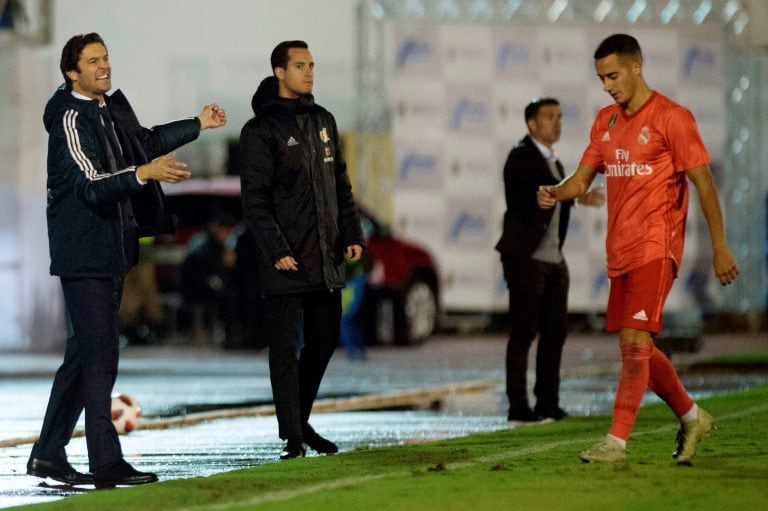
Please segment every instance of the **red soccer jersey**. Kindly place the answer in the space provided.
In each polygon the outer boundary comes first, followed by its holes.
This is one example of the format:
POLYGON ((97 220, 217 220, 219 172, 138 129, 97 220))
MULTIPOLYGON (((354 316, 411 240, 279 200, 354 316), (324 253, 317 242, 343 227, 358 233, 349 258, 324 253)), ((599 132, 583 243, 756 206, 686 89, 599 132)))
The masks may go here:
POLYGON ((606 242, 608 277, 615 277, 657 259, 672 258, 678 268, 682 258, 688 197, 686 170, 709 163, 709 156, 700 136, 693 116, 690 111, 655 91, 637 112, 628 116, 619 105, 615 104, 600 110, 591 129, 590 142, 583 155, 580 163, 606 175, 608 220, 606 242))

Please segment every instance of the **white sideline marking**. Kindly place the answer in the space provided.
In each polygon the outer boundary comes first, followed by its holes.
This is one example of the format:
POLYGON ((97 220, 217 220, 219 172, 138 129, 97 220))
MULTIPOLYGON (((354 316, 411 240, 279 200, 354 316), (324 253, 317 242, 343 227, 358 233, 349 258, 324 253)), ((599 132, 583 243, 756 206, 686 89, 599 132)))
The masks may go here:
MULTIPOLYGON (((181 511, 225 511, 232 508, 240 508, 244 506, 256 506, 272 502, 285 501, 323 491, 359 485, 369 482, 391 477, 408 476, 413 471, 402 471, 383 474, 344 478, 320 483, 293 490, 287 490, 271 492, 243 500, 218 504, 210 504, 186 508, 181 511)), ((544 452, 568 445, 582 444, 588 439, 578 438, 543 444, 520 450, 503 452, 492 456, 485 456, 463 462, 445 464, 447 469, 459 469, 492 462, 498 462, 517 457, 544 452)), ((743 410, 715 417, 715 423, 738 418, 762 412, 768 411, 768 404, 762 404, 743 410)), ((633 436, 640 436, 673 431, 680 426, 676 423, 649 430, 637 432, 633 436)))
POLYGON ((182 511, 200 510, 223 511, 233 507, 252 506, 256 506, 272 502, 288 501, 298 497, 315 493, 322 491, 354 486, 371 481, 378 480, 400 474, 396 473, 389 473, 374 475, 344 478, 333 481, 329 481, 293 490, 286 490, 266 493, 262 495, 239 501, 216 504, 203 505, 184 509, 182 511))

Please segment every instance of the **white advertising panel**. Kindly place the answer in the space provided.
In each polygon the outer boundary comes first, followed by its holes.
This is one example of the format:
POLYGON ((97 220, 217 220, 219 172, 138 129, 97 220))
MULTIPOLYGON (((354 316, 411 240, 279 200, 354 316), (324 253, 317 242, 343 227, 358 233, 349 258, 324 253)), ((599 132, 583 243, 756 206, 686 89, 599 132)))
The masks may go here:
POLYGON ((439 138, 444 133, 447 120, 445 104, 446 89, 440 83, 410 78, 396 81, 393 85, 393 90, 396 99, 393 105, 393 128, 396 135, 415 140, 431 136, 439 138))
POLYGON ((443 71, 445 75, 470 83, 480 83, 490 81, 493 77, 493 67, 488 65, 494 58, 494 52, 492 34, 487 28, 480 25, 460 26, 443 26, 441 32, 441 43, 442 61, 444 65, 443 71))
POLYGON ((486 196, 490 192, 497 192, 500 165, 495 151, 496 147, 494 140, 482 137, 475 137, 471 138, 459 136, 452 133, 446 136, 444 161, 446 166, 445 173, 446 191, 452 194, 459 193, 465 193, 483 197, 483 201, 487 202, 490 197, 486 196))
POLYGON ((493 253, 473 254, 451 252, 443 255, 440 266, 443 284, 442 290, 444 303, 450 302, 452 309, 465 311, 490 310, 496 306, 500 282, 496 268, 500 266, 498 259, 493 253))
POLYGON ((394 217, 393 228, 397 229, 398 235, 423 245, 430 249, 436 257, 441 258, 441 252, 444 246, 444 236, 446 209, 446 203, 436 194, 413 191, 405 191, 396 194, 394 202, 394 217))

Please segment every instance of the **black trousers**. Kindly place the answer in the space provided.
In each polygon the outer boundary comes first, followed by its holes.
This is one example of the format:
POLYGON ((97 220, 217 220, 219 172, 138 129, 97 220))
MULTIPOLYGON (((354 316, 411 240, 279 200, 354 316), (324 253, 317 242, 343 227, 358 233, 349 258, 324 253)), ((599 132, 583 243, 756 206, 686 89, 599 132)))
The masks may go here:
POLYGON ((509 312, 511 327, 506 356, 506 387, 511 413, 528 407, 526 377, 530 347, 539 334, 536 358, 536 381, 534 389, 537 410, 553 410, 559 406, 560 366, 563 347, 568 332, 567 302, 569 283, 569 275, 566 263, 550 264, 530 260, 502 260, 505 278, 509 288, 509 312))
POLYGON ((303 440, 302 425, 307 423, 325 371, 339 341, 341 310, 341 290, 326 290, 312 292, 267 296, 266 303, 268 328, 270 378, 281 440, 303 440))
POLYGON ((93 471, 122 458, 121 446, 111 419, 111 395, 117 374, 119 349, 118 316, 123 285, 123 278, 94 279, 90 278, 75 279, 61 278, 66 306, 68 334, 66 349, 63 363, 57 371, 54 380, 39 440, 33 448, 32 456, 49 460, 66 459, 65 447, 69 442, 81 412, 85 410, 85 430, 90 469, 93 471))

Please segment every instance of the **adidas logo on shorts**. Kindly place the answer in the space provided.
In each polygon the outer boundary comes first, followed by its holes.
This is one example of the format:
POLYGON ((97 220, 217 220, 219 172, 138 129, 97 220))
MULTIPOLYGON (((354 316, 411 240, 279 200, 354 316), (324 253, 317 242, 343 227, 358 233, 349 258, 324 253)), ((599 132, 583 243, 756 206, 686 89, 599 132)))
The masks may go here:
POLYGON ((641 310, 633 315, 633 319, 639 320, 642 321, 648 321, 648 318, 645 311, 641 310))

